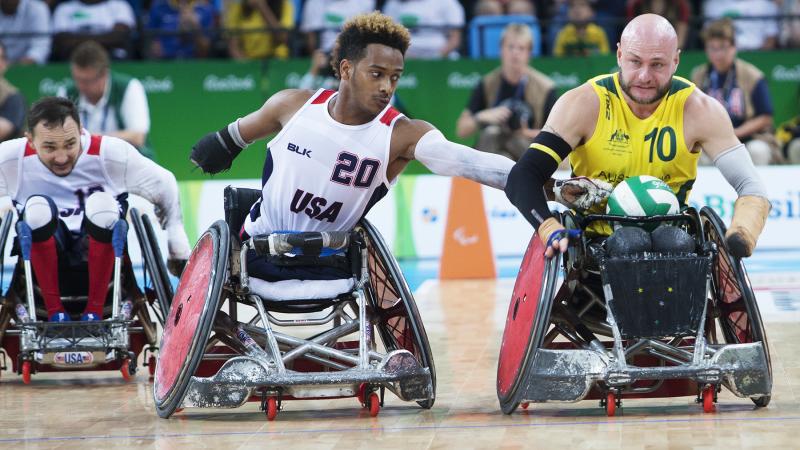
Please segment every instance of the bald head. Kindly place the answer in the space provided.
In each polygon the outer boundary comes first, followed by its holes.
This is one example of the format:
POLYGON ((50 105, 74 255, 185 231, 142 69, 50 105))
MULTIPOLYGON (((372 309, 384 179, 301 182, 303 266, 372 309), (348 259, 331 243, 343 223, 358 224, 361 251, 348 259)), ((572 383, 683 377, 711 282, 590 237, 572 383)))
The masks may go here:
POLYGON ((654 14, 642 14, 633 19, 624 29, 620 39, 620 46, 623 50, 632 45, 649 47, 656 46, 677 51, 678 38, 675 30, 668 20, 661 16, 654 14))

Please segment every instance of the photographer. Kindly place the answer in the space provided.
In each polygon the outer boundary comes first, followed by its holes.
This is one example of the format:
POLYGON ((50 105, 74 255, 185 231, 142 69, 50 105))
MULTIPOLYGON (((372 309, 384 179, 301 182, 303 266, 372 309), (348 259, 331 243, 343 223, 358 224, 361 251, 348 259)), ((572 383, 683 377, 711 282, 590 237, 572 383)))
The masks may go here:
POLYGON ((531 32, 527 25, 519 24, 510 24, 504 29, 501 40, 501 66, 485 76, 473 91, 468 105, 458 119, 456 132, 462 139, 478 131, 479 135, 475 148, 482 151, 499 154, 518 160, 538 134, 557 98, 553 81, 545 75, 529 66, 533 40, 531 32))

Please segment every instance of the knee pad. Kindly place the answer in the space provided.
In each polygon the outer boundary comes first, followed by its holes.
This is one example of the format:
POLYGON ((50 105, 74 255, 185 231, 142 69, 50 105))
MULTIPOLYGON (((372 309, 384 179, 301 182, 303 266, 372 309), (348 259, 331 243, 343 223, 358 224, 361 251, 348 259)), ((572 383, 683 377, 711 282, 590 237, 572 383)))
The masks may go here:
POLYGON ((745 145, 755 166, 767 165, 771 162, 771 150, 769 144, 760 140, 755 139, 746 143, 745 145))
POLYGON ((33 195, 28 198, 25 203, 23 215, 23 220, 31 227, 33 241, 40 242, 49 239, 56 232, 58 221, 58 211, 54 202, 50 197, 41 195, 33 195))
POLYGON ((84 219, 87 232, 92 237, 103 242, 110 242, 113 228, 116 223, 120 218, 120 211, 118 202, 112 195, 106 192, 96 192, 88 197, 85 206, 85 215, 84 219))

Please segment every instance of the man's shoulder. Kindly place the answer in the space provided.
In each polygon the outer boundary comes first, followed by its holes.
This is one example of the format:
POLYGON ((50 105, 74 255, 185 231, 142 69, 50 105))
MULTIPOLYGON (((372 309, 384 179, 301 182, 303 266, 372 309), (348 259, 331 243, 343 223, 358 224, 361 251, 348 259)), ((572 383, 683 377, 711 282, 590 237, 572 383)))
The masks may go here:
POLYGON ((19 158, 21 149, 27 145, 27 138, 22 137, 8 140, 0 143, 0 165, 19 158))

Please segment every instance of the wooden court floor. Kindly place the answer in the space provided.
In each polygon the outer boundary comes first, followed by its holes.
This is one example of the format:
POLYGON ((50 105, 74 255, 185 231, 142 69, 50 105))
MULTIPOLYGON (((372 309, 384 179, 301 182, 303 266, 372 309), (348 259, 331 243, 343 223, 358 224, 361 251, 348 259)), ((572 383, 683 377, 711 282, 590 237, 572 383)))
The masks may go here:
MULTIPOLYGON (((36 374, 30 386, 23 385, 20 377, 5 370, 0 381, 0 448, 29 449, 154 448, 278 449, 335 448, 403 449, 412 448, 723 448, 800 448, 800 387, 800 327, 783 313, 764 314, 773 359, 774 385, 772 401, 768 408, 756 410, 750 400, 737 398, 723 389, 716 414, 704 414, 693 398, 624 401, 621 415, 609 419, 594 400, 570 404, 532 405, 530 410, 505 417, 500 411, 495 392, 496 362, 512 281, 426 282, 417 292, 417 300, 433 347, 438 378, 437 404, 430 410, 422 410, 387 393, 386 404, 377 418, 371 418, 354 399, 286 402, 275 422, 267 422, 255 402, 233 410, 186 410, 165 421, 155 416, 151 383, 141 371, 134 381, 126 384, 116 372, 36 374)), ((800 291, 796 286, 782 293, 797 301, 800 291)), ((760 300, 767 292, 757 290, 760 300)))

